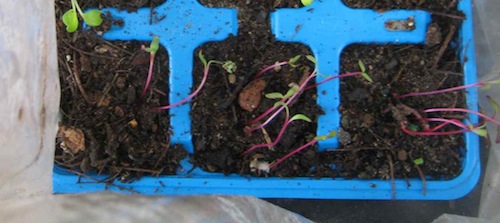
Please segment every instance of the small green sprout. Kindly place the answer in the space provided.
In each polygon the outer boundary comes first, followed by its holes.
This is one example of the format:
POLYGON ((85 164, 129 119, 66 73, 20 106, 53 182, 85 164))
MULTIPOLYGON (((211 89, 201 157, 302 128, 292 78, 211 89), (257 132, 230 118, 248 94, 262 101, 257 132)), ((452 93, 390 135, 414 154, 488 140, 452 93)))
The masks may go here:
POLYGON ((373 83, 373 81, 371 77, 366 73, 366 68, 362 61, 360 60, 359 59, 358 64, 361 70, 362 74, 361 74, 368 82, 373 83))
POLYGON ((236 71, 237 67, 236 63, 235 63, 232 61, 226 61, 222 64, 222 68, 224 69, 230 74, 234 73, 236 71))
POLYGON ((488 133, 487 129, 485 129, 486 125, 486 123, 483 124, 483 125, 476 127, 471 124, 469 124, 469 128, 472 130, 470 131, 482 137, 487 137, 488 133))
POLYGON ((331 131, 326 135, 317 136, 313 139, 319 141, 323 141, 327 139, 335 137, 337 135, 337 131, 333 130, 334 131, 331 131))
POLYGON ((158 51, 159 47, 159 37, 155 36, 149 47, 145 47, 144 45, 141 46, 142 50, 143 50, 150 53, 150 64, 147 78, 145 86, 142 93, 141 94, 141 98, 145 95, 152 79, 152 76, 154 63, 156 52, 158 51))
POLYGON ((186 103, 197 95, 201 90, 205 84, 207 80, 209 73, 210 65, 215 64, 219 65, 229 73, 231 73, 235 72, 237 67, 235 63, 231 61, 223 61, 211 60, 207 61, 203 54, 201 50, 200 50, 198 54, 198 56, 204 67, 203 72, 203 76, 201 81, 196 89, 190 94, 188 96, 177 102, 169 105, 157 107, 153 109, 160 110, 165 110, 182 105, 186 103))
POLYGON ((88 11, 89 12, 84 13, 80 7, 77 1, 78 0, 71 0, 72 5, 72 9, 70 9, 63 14, 62 19, 63 23, 67 26, 66 27, 67 32, 72 33, 76 31, 79 25, 78 17, 77 16, 77 11, 83 19, 86 24, 90 26, 95 27, 99 26, 102 24, 103 20, 101 16, 101 11, 96 9, 88 11))
POLYGON ((317 64, 317 61, 315 57, 311 55, 306 55, 306 58, 310 61, 315 64, 317 64))
POLYGON ((265 97, 269 99, 283 99, 280 101, 283 101, 289 98, 296 93, 299 89, 299 85, 295 83, 292 83, 288 86, 290 86, 290 88, 285 95, 282 94, 278 92, 274 92, 266 94, 265 97))
POLYGON ((292 58, 288 61, 288 64, 293 67, 298 67, 298 65, 296 64, 301 57, 302 56, 298 55, 292 58))
POLYGON ((296 114, 290 118, 290 122, 297 120, 300 120, 311 123, 313 121, 310 118, 305 115, 301 114, 296 114))
POLYGON ((308 6, 312 4, 314 0, 301 0, 301 2, 304 6, 308 6))
POLYGON ((413 163, 417 166, 424 164, 424 159, 422 158, 418 158, 414 160, 413 159, 413 163))

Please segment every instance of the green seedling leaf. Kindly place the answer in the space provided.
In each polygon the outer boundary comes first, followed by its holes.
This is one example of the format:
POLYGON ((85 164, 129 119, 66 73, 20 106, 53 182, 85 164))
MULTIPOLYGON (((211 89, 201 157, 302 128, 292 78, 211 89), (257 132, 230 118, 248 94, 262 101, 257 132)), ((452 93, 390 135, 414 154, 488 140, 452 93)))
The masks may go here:
POLYGON ((304 6, 308 6, 312 4, 314 0, 301 0, 301 2, 304 6))
POLYGON ((317 64, 317 62, 316 58, 311 55, 306 55, 306 57, 307 59, 315 64, 317 64))
POLYGON ((338 133, 334 130, 330 132, 326 135, 318 136, 317 135, 314 139, 318 141, 323 141, 327 139, 335 137, 337 134, 338 133))
POLYGON ((82 17, 83 17, 85 23, 90 26, 95 27, 99 26, 102 24, 103 20, 101 16, 101 11, 96 9, 86 12, 82 17))
POLYGON ((285 106, 283 107, 287 108, 287 106, 285 102, 281 101, 277 101, 274 105, 274 107, 285 106))
POLYGON ((423 158, 419 158, 414 160, 413 159, 413 163, 417 166, 424 164, 424 159, 423 158))
POLYGON ((204 65, 205 69, 208 65, 207 61, 202 53, 202 50, 200 50, 198 56, 200 60, 204 65))
POLYGON ((419 126, 414 124, 409 124, 407 127, 408 129, 414 132, 418 132, 419 130, 419 126))
POLYGON ((500 84, 500 78, 492 81, 489 81, 489 83, 494 84, 500 84))
POLYGON ((231 74, 235 72, 237 68, 236 62, 235 64, 233 61, 225 61, 222 66, 227 72, 231 74))
POLYGON ((499 111, 499 106, 497 102, 492 98, 490 97, 492 96, 486 96, 492 106, 494 110, 494 112, 496 115, 499 111))
POLYGON ((278 92, 275 92, 271 93, 265 94, 265 97, 269 99, 280 99, 284 98, 283 94, 282 94, 278 92))
POLYGON ((297 62, 301 57, 302 56, 298 55, 292 58, 288 61, 290 66, 295 67, 299 66, 296 64, 297 62))
POLYGON ((366 73, 366 68, 362 61, 360 60, 358 60, 358 64, 362 73, 361 75, 369 82, 372 83, 373 81, 371 77, 366 73))
POLYGON ((482 128, 475 128, 477 129, 473 129, 472 132, 482 137, 487 137, 488 133, 486 129, 482 128))
POLYGON ((358 64, 362 73, 365 73, 366 72, 366 68, 362 61, 360 60, 358 60, 358 64))
POLYGON ((63 23, 67 26, 66 27, 67 32, 72 33, 76 31, 79 25, 79 23, 76 11, 74 9, 70 9, 63 14, 62 19, 63 23))
POLYGON ((372 78, 366 73, 364 72, 361 74, 368 82, 373 83, 373 82, 372 78))
POLYGON ((297 120, 300 120, 308 122, 312 122, 310 118, 302 114, 297 114, 293 116, 290 120, 290 122, 297 120))
POLYGON ((500 84, 500 79, 496 79, 496 80, 486 82, 484 86, 480 87, 484 90, 488 90, 491 89, 492 85, 500 84))
POLYGON ((300 88, 299 85, 295 84, 296 83, 291 83, 289 86, 291 87, 283 97, 283 98, 287 99, 289 98, 296 93, 299 89, 300 88))
POLYGON ((150 45, 151 46, 147 48, 144 50, 152 54, 156 54, 157 50, 158 52, 159 46, 159 37, 155 36, 153 40, 150 45))

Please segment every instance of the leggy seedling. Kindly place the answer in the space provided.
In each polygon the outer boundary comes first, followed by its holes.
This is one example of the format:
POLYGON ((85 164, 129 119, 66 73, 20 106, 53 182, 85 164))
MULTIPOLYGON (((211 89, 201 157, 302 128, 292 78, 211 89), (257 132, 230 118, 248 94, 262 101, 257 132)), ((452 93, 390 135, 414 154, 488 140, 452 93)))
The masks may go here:
POLYGON ((202 51, 200 51, 198 55, 199 59, 203 63, 204 67, 204 72, 203 77, 198 87, 189 95, 185 98, 178 102, 165 106, 157 107, 154 109, 160 110, 164 110, 172 108, 183 104, 187 102, 197 95, 203 87, 208 77, 210 66, 212 64, 217 64, 219 65, 229 73, 233 73, 236 71, 237 67, 235 63, 231 61, 224 61, 224 62, 213 60, 207 61, 202 53, 202 51))
MULTIPOLYGON (((361 75, 365 78, 370 82, 373 82, 370 76, 366 72, 363 62, 359 61, 361 72, 348 73, 336 76, 329 77, 319 83, 315 85, 307 86, 310 81, 317 76, 318 76, 317 63, 316 59, 312 55, 307 55, 306 58, 315 64, 315 68, 307 78, 300 84, 298 88, 294 89, 292 94, 288 97, 281 98, 283 102, 284 101, 286 106, 288 106, 296 99, 297 99, 304 90, 311 89, 315 87, 320 84, 326 83, 328 81, 338 78, 361 75)), ((284 110, 284 106, 277 107, 273 106, 260 115, 256 118, 248 122, 249 127, 245 128, 245 133, 248 134, 258 129, 262 128, 271 122, 278 114, 284 110), (261 124, 257 125, 254 125, 264 118, 270 114, 272 115, 268 119, 261 124)))
POLYGON ((79 25, 79 21, 77 16, 77 12, 81 16, 86 24, 90 26, 95 27, 99 26, 102 24, 103 20, 101 16, 101 11, 96 9, 88 11, 89 12, 84 13, 80 7, 77 1, 78 0, 71 0, 72 8, 65 12, 62 17, 62 20, 66 27, 67 32, 71 33, 76 31, 77 30, 79 25))
POLYGON ((159 46, 159 37, 155 36, 149 47, 145 47, 144 45, 141 46, 142 50, 146 50, 145 51, 150 53, 150 64, 147 78, 145 86, 141 94, 141 98, 143 98, 149 87, 152 77, 153 70, 155 57, 157 50, 158 52, 159 46))
POLYGON ((401 121, 400 123, 402 131, 410 135, 429 136, 447 135, 464 133, 467 132, 473 132, 481 136, 485 137, 487 136, 487 132, 485 128, 487 122, 490 122, 500 127, 500 122, 494 119, 499 110, 498 105, 492 98, 488 97, 494 109, 494 114, 490 117, 479 112, 468 109, 462 108, 433 108, 422 111, 422 113, 449 112, 459 112, 476 115, 484 119, 485 121, 474 125, 470 124, 466 124, 456 119, 436 118, 423 118, 422 116, 418 117, 421 122, 428 126, 427 122, 439 122, 442 123, 433 128, 424 128, 424 131, 420 131, 407 127, 406 121, 401 121), (460 130, 456 130, 440 132, 438 130, 448 125, 452 125, 456 126, 460 128, 460 130))
MULTIPOLYGON (((279 101, 273 106, 285 106, 285 110, 286 112, 285 121, 274 141, 270 143, 263 144, 259 144, 255 145, 248 149, 243 153, 245 155, 250 153, 255 150, 259 148, 266 147, 271 147, 276 145, 281 139, 284 133, 287 128, 293 121, 300 120, 308 122, 311 122, 311 119, 306 116, 302 114, 295 114, 294 116, 290 117, 288 106, 285 105, 283 101, 279 101)), ((266 97, 271 98, 275 98, 274 96, 281 93, 271 93, 266 95, 266 97)))

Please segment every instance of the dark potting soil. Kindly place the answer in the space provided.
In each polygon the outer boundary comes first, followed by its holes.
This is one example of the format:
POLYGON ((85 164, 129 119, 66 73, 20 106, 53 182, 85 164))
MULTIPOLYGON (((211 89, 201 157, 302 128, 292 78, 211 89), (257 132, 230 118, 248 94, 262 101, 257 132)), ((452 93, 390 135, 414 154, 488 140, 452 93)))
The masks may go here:
MULTIPOLYGON (((207 82, 201 92, 191 101, 194 153, 191 158, 193 163, 207 171, 256 175, 329 177, 392 178, 419 177, 413 161, 419 157, 425 161, 420 167, 424 174, 438 178, 452 178, 461 172, 463 140, 462 135, 431 137, 408 136, 400 130, 399 122, 401 118, 417 124, 411 116, 397 108, 402 104, 417 110, 434 107, 464 107, 464 96, 461 92, 396 100, 392 95, 437 89, 461 85, 463 76, 460 61, 449 41, 448 35, 455 39, 462 16, 456 9, 455 1, 381 1, 344 0, 350 7, 368 7, 382 11, 397 8, 423 9, 434 12, 432 28, 427 45, 352 45, 345 49, 341 62, 341 72, 359 71, 358 60, 362 60, 375 83, 368 83, 363 78, 352 77, 341 80, 342 147, 322 153, 311 147, 293 156, 275 168, 268 174, 250 169, 250 162, 254 159, 272 162, 315 137, 317 117, 323 112, 316 104, 316 89, 306 91, 290 107, 290 114, 303 113, 314 122, 294 121, 274 148, 262 148, 244 157, 241 153, 252 145, 275 139, 284 121, 284 115, 279 116, 263 131, 256 131, 250 137, 242 132, 246 123, 274 104, 274 100, 266 99, 263 94, 273 92, 286 92, 290 83, 299 83, 315 66, 303 57, 312 52, 304 45, 276 42, 270 33, 269 14, 276 8, 301 6, 298 0, 199 0, 203 4, 210 7, 238 7, 239 34, 222 42, 204 44, 199 48, 208 60, 234 61, 238 68, 234 74, 229 74, 216 64, 211 67, 207 82), (251 113, 239 105, 239 95, 249 85, 259 86, 260 103, 251 113), (263 68, 278 61, 285 61, 297 55, 302 55, 299 67, 284 66, 266 73, 259 83, 252 82, 254 75, 263 68), (338 168, 331 169, 332 164, 338 168)), ((58 43, 62 96, 61 103, 62 125, 74 135, 85 135, 85 149, 75 153, 65 152, 58 146, 56 153, 56 164, 81 171, 102 172, 126 180, 145 175, 173 174, 178 166, 178 161, 187 155, 180 146, 170 146, 167 112, 153 111, 149 108, 167 104, 168 82, 167 55, 163 47, 157 54, 152 87, 143 101, 138 99, 144 85, 149 64, 149 55, 140 50, 140 45, 149 43, 104 41, 91 31, 68 34, 59 18, 70 6, 68 2, 57 0, 56 5, 58 43), (86 100, 74 79, 77 75, 87 96, 86 100)), ((87 1, 83 7, 115 7, 133 11, 136 7, 157 5, 162 2, 141 0, 125 2, 111 0, 107 1, 87 1)), ((203 67, 195 53, 194 88, 201 82, 203 67)), ((454 113, 445 117, 463 118, 454 113)))
MULTIPOLYGON (((64 24, 59 19, 65 11, 71 8, 70 1, 56 1, 56 8, 59 70, 61 86, 61 116, 60 129, 58 134, 55 161, 58 165, 79 172, 93 172, 110 174, 110 181, 116 178, 122 181, 130 181, 145 175, 174 174, 179 166, 179 161, 187 156, 187 152, 179 145, 170 145, 168 112, 151 109, 168 103, 168 57, 165 49, 161 47, 156 55, 152 81, 149 89, 143 98, 140 97, 145 84, 150 62, 150 54, 140 49, 142 44, 149 46, 149 43, 129 41, 106 41, 99 37, 94 30, 81 31, 71 34, 66 32, 64 24)), ((86 7, 98 7, 100 2, 106 6, 115 6, 123 1, 87 1, 86 7)), ((149 1, 132 1, 120 5, 125 8, 141 6, 149 1), (136 5, 131 2, 143 2, 136 5)), ((120 22, 106 20, 97 32, 110 28, 110 22, 120 22)))
MULTIPOLYGON (((203 4, 213 7, 238 7, 240 29, 237 37, 232 37, 222 42, 206 44, 200 47, 207 59, 230 60, 237 64, 238 69, 233 77, 222 69, 216 66, 210 69, 210 75, 204 88, 192 103, 192 118, 194 153, 192 160, 194 164, 210 172, 234 173, 266 176, 270 175, 286 177, 303 176, 318 177, 377 178, 381 179, 419 177, 419 173, 413 161, 420 158, 425 161, 419 168, 423 174, 439 179, 452 178, 460 173, 464 142, 462 135, 421 137, 407 135, 400 129, 400 120, 418 124, 407 110, 400 108, 404 105, 419 111, 423 109, 437 107, 464 107, 464 92, 458 92, 398 100, 392 95, 412 92, 427 91, 461 85, 463 79, 462 68, 455 49, 450 45, 450 40, 454 40, 464 15, 456 10, 456 1, 383 1, 344 0, 351 7, 367 7, 382 11, 398 8, 421 9, 433 12, 433 22, 429 29, 427 43, 423 45, 351 45, 344 50, 341 61, 341 73, 359 71, 358 60, 363 61, 375 83, 369 83, 359 76, 341 79, 341 96, 342 132, 341 147, 320 153, 313 146, 291 157, 267 173, 251 170, 250 162, 255 159, 272 162, 314 138, 316 130, 316 118, 323 111, 315 104, 316 90, 305 91, 297 102, 290 106, 290 114, 302 113, 313 119, 313 123, 294 122, 277 145, 272 148, 261 148, 246 156, 241 156, 244 151, 254 145, 274 140, 283 124, 284 113, 262 131, 256 131, 250 136, 243 133, 247 121, 258 116, 276 101, 263 97, 264 93, 277 92, 286 93, 288 83, 300 81, 305 69, 310 71, 313 65, 302 59, 298 68, 283 67, 278 71, 270 71, 264 75, 265 87, 256 92, 262 99, 254 111, 247 111, 240 106, 238 96, 247 85, 254 85, 253 78, 261 69, 278 61, 285 61, 294 56, 311 54, 308 48, 299 44, 280 43, 275 41, 270 32, 269 13, 279 7, 299 7, 299 1, 272 1, 262 0, 246 1, 202 0, 203 4)), ((196 87, 201 81, 203 70, 202 62, 196 61, 194 76, 196 87)), ((445 114, 444 117, 465 118, 457 114, 445 114)))

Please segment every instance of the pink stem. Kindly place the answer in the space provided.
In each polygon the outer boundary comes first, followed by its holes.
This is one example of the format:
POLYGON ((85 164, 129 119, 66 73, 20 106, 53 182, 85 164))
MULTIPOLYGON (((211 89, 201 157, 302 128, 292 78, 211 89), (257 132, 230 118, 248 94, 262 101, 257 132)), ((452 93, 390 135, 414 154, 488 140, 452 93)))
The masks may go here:
POLYGON ((500 126, 500 122, 494 119, 483 114, 472 110, 460 108, 435 108, 431 109, 427 109, 422 112, 428 113, 433 112, 460 112, 471 113, 479 116, 493 123, 498 126, 500 126))
POLYGON ((304 89, 306 90, 309 90, 318 86, 331 80, 338 78, 342 78, 347 77, 354 76, 362 74, 362 72, 351 72, 353 73, 348 73, 339 75, 337 76, 333 76, 329 77, 322 81, 313 85, 308 86, 304 89))
POLYGON ((276 138, 272 143, 260 144, 255 145, 248 149, 243 153, 244 155, 248 154, 258 148, 275 146, 279 141, 282 137, 285 131, 291 122, 289 119, 289 116, 287 115, 285 122, 283 126, 278 134, 276 138))
POLYGON ((452 124, 456 126, 465 129, 469 129, 470 131, 470 127, 463 123, 458 120, 454 119, 435 118, 425 118, 426 121, 437 122, 443 122, 442 124, 436 127, 432 129, 428 130, 428 132, 433 132, 445 126, 444 124, 452 124))
POLYGON ((397 96, 398 99, 409 97, 420 96, 429 95, 438 94, 455 91, 469 88, 474 87, 481 87, 486 85, 488 83, 483 82, 479 82, 477 83, 461 86, 455 87, 439 90, 424 92, 417 92, 405 94, 397 96))
POLYGON ((153 108, 156 110, 165 110, 181 105, 185 103, 197 95, 204 85, 207 79, 209 71, 209 66, 208 64, 204 71, 204 75, 200 84, 197 88, 193 93, 189 95, 185 98, 180 101, 170 105, 153 108))
POLYGON ((406 128, 404 122, 400 122, 401 128, 404 133, 411 135, 427 136, 431 136, 450 135, 464 133, 472 131, 469 129, 458 130, 445 132, 418 132, 412 131, 406 128))
POLYGON ((315 144, 315 143, 319 141, 317 139, 313 139, 313 140, 305 144, 289 153, 283 157, 279 159, 273 163, 269 166, 269 169, 271 169, 275 167, 293 155, 297 153, 310 146, 315 144))
MULTIPOLYGON (((348 73, 336 76, 333 76, 326 79, 316 84, 309 86, 305 87, 304 90, 309 90, 314 88, 333 79, 359 75, 363 73, 361 72, 351 72, 353 73, 348 73)), ((247 121, 247 125, 251 125, 256 123, 268 115, 275 110, 277 109, 274 106, 270 108, 256 118, 248 122, 247 121)), ((254 128, 247 130, 247 133, 249 133, 259 128, 253 129, 254 128)), ((308 82, 310 80, 309 78, 308 82)))
POLYGON ((288 61, 284 61, 282 62, 276 63, 273 65, 271 65, 265 68, 258 73, 254 78, 254 80, 258 78, 263 74, 266 72, 279 66, 281 66, 289 64, 289 62, 288 61))
POLYGON ((150 55, 150 64, 147 78, 145 86, 142 93, 141 94, 141 98, 143 98, 147 91, 147 90, 149 87, 152 77, 153 70, 154 64, 155 55, 156 54, 152 53, 150 55))
MULTIPOLYGON (((247 123, 246 125, 248 126, 254 124, 259 121, 265 117, 273 111, 276 110, 277 107, 273 106, 271 107, 263 113, 256 118, 248 122, 247 123)), ((284 100, 285 99, 281 99, 282 103, 284 100)), ((249 131, 248 133, 250 133, 249 131)))

